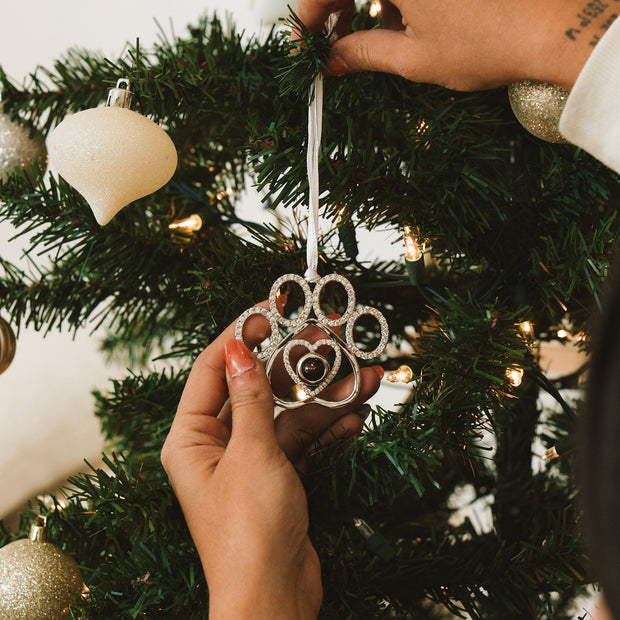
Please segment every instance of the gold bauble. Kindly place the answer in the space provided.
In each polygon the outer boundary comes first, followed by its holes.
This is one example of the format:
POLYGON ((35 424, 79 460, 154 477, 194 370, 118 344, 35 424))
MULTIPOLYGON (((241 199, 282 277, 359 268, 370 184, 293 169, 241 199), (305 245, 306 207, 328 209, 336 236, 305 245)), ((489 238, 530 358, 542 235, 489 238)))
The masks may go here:
POLYGON ((559 130, 559 121, 567 100, 569 93, 566 89, 550 83, 530 81, 524 81, 511 84, 508 88, 509 101, 514 114, 524 128, 537 137, 550 142, 559 143, 567 143, 566 139, 562 136, 559 130))
POLYGON ((9 367, 14 357, 16 348, 16 340, 14 332, 8 323, 0 316, 0 375, 9 367))
POLYGON ((62 620, 68 617, 70 608, 76 605, 76 597, 83 591, 83 580, 79 567, 73 558, 62 551, 58 546, 45 541, 45 533, 44 526, 36 524, 32 526, 29 538, 12 542, 0 549, 0 620, 62 620))

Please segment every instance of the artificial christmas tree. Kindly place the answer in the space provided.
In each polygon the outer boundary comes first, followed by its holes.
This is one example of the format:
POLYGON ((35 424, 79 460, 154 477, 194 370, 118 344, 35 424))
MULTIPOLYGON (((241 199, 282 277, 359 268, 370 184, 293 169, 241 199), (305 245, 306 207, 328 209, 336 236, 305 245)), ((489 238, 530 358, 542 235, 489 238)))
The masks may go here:
MULTIPOLYGON (((551 467, 539 466, 531 450, 536 439, 551 447, 574 437, 575 407, 540 369, 536 345, 570 326, 570 334, 588 333, 588 317, 601 292, 609 257, 617 249, 617 177, 573 146, 546 144, 529 135, 512 117, 505 90, 465 95, 381 74, 362 73, 326 80, 320 169, 322 213, 333 225, 321 239, 320 274, 341 273, 354 284, 358 302, 382 311, 393 335, 382 365, 410 379, 411 392, 402 407, 374 411, 364 434, 350 445, 322 449, 322 458, 304 479, 310 508, 310 536, 321 558, 325 595, 322 618, 432 617, 429 599, 454 613, 486 618, 569 618, 572 598, 592 579, 581 539, 572 457, 561 458, 551 467), (356 252, 355 228, 381 224, 407 230, 408 260, 365 263, 356 252), (489 524, 455 520, 455 495, 463 488, 493 507, 489 524), (543 408, 539 397, 544 391, 558 403, 558 409, 543 408)), ((89 592, 76 615, 92 618, 201 618, 207 616, 208 598, 200 563, 159 458, 192 359, 235 318, 268 294, 272 282, 284 274, 305 272, 304 240, 298 207, 307 203, 305 159, 308 87, 326 56, 328 41, 314 34, 291 53, 286 36, 273 31, 264 41, 244 42, 215 18, 190 29, 188 35, 114 62, 85 54, 64 59, 55 70, 19 89, 0 75, 6 111, 48 131, 71 112, 97 106, 120 77, 128 77, 137 96, 136 110, 166 128, 177 149, 180 163, 170 184, 120 211, 104 229, 97 224, 82 196, 58 176, 36 182, 13 174, 0 185, 0 216, 29 236, 33 251, 56 249, 51 263, 29 273, 0 260, 0 305, 10 323, 76 329, 95 319, 110 326, 109 348, 128 350, 147 360, 156 352, 177 358, 179 370, 159 372, 137 369, 96 395, 96 410, 110 444, 105 467, 72 479, 69 506, 48 516, 48 531, 78 558, 89 592), (245 221, 235 212, 235 199, 247 183, 254 183, 289 220, 279 228, 245 221), (179 223, 199 216, 202 225, 185 228, 179 223)), ((358 321, 356 335, 371 351, 377 345, 375 326, 358 321)), ((334 311, 344 312, 342 292, 327 288, 325 298, 334 311)), ((363 12, 356 17, 356 28, 370 28, 376 19, 363 12)), ((1 543, 23 536, 23 530, 3 536, 1 543)), ((288 311, 300 301, 291 290, 288 311)))

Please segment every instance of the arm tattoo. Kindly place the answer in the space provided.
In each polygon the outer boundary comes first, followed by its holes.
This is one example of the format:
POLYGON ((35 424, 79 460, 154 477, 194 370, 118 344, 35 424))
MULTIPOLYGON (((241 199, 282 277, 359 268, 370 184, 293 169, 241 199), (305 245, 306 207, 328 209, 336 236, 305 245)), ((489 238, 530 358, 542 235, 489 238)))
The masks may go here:
POLYGON ((576 22, 565 31, 565 36, 572 41, 577 41, 582 34, 589 37, 589 44, 593 46, 599 41, 603 33, 608 29, 619 15, 613 11, 613 7, 616 3, 620 3, 620 0, 589 0, 576 15, 576 22))

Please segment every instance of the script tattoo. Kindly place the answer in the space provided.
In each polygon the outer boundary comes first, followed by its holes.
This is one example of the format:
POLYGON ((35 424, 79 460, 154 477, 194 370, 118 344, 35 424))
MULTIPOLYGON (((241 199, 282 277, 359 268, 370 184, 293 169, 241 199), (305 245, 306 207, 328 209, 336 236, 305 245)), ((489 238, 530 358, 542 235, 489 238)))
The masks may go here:
POLYGON ((571 27, 566 30, 565 34, 570 40, 575 41, 582 35, 590 37, 589 44, 594 47, 604 32, 608 29, 618 16, 611 7, 618 4, 620 0, 591 0, 584 5, 580 11, 576 14, 577 22, 571 27), (596 28, 596 32, 591 31, 596 28))

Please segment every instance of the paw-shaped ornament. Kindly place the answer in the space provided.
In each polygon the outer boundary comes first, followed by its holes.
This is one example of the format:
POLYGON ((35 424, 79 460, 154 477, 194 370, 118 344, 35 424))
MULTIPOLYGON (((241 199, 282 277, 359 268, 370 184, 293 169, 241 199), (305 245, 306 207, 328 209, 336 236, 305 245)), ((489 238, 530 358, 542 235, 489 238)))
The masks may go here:
POLYGON ((361 385, 361 373, 357 358, 368 360, 376 357, 382 353, 387 343, 389 335, 387 321, 381 312, 370 306, 356 306, 355 292, 350 282, 339 274, 330 274, 317 281, 311 291, 311 284, 302 277, 295 274, 286 274, 277 279, 272 286, 269 297, 269 309, 256 306, 245 311, 237 320, 235 337, 243 341, 243 325, 251 315, 260 314, 270 322, 271 333, 264 349, 257 353, 259 360, 266 362, 266 372, 270 381, 276 359, 281 355, 285 369, 296 386, 306 394, 306 399, 289 401, 274 395, 275 404, 291 410, 312 402, 331 408, 342 407, 352 402, 358 396, 361 385), (331 319, 326 317, 320 306, 320 297, 323 289, 328 282, 336 282, 342 285, 347 294, 347 307, 342 317, 331 319), (380 341, 374 350, 367 352, 361 350, 355 343, 353 333, 355 322, 364 314, 372 315, 378 322, 380 329, 380 341), (277 311, 276 300, 280 287, 287 282, 294 282, 301 288, 304 296, 304 304, 298 316, 291 318, 284 317, 277 311), (332 382, 340 369, 343 356, 349 360, 354 376, 354 383, 351 393, 338 402, 324 399, 319 396, 332 382), (316 326, 326 336, 311 344, 301 336, 309 326, 316 326), (301 356, 294 364, 291 352, 296 348, 302 348, 301 356), (331 329, 339 326, 344 326, 344 339, 331 329), (280 326, 291 330, 287 335, 281 337, 280 326), (330 365, 327 356, 333 351, 333 360, 330 365), (327 350, 327 354, 318 353, 327 350))

